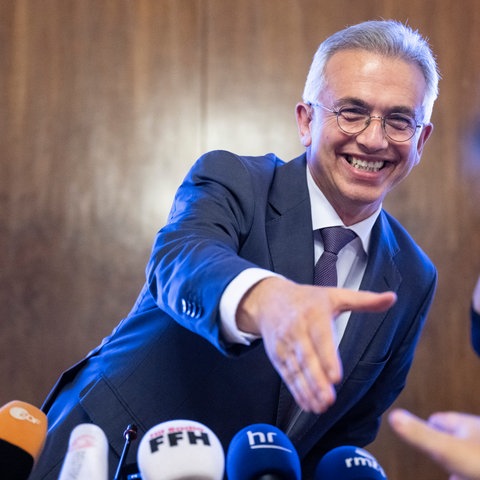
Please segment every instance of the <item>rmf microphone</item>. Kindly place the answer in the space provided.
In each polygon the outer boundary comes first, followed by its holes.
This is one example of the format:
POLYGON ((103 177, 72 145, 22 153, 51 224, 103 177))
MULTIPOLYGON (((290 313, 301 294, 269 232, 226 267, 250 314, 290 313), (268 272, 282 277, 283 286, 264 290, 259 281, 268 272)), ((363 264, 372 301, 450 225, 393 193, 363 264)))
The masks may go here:
POLYGON ((318 464, 315 473, 314 480, 388 480, 386 475, 382 467, 378 463, 374 456, 367 451, 361 448, 353 446, 341 446, 330 451, 324 455, 318 464))
POLYGON ((0 408, 0 478, 7 478, 10 480, 26 480, 30 474, 35 462, 39 457, 43 447, 47 431, 47 418, 43 412, 36 407, 28 403, 16 400, 8 403, 0 408))
POLYGON ((196 421, 179 419, 163 422, 147 431, 139 445, 137 455, 137 461, 142 480, 223 480, 225 458, 222 446, 217 436, 206 426, 196 421))
POLYGON ((273 425, 259 423, 248 426, 238 432, 232 439, 227 452, 226 463, 226 472, 229 480, 301 480, 301 466, 299 457, 292 443, 285 433, 273 425))
POLYGON ((83 423, 76 426, 71 432, 67 451, 58 480, 107 480, 108 476, 108 442, 105 434, 101 428, 94 424, 88 423, 83 423))

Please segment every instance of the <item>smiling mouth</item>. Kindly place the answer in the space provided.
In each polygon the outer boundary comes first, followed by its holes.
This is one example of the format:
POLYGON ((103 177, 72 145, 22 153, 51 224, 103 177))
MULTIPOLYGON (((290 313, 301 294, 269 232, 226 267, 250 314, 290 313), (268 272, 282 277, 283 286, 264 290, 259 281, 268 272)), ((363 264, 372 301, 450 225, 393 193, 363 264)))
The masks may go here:
POLYGON ((386 162, 382 161, 368 161, 359 159, 354 157, 348 154, 346 157, 347 162, 353 167, 359 170, 369 172, 377 172, 383 168, 386 162))

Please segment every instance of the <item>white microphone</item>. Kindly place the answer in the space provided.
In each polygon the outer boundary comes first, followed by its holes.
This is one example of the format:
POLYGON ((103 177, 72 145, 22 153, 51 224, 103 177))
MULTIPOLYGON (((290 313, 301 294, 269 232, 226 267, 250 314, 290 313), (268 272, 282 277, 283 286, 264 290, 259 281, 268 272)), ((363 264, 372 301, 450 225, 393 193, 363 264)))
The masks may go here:
POLYGON ((88 423, 76 425, 70 435, 68 450, 64 460, 58 480, 108 480, 108 442, 105 434, 101 428, 96 425, 88 423))
POLYGON ((147 431, 140 443, 137 454, 137 461, 142 480, 222 480, 224 473, 225 458, 222 446, 217 436, 206 426, 198 422, 190 420, 173 420, 161 423, 147 431))

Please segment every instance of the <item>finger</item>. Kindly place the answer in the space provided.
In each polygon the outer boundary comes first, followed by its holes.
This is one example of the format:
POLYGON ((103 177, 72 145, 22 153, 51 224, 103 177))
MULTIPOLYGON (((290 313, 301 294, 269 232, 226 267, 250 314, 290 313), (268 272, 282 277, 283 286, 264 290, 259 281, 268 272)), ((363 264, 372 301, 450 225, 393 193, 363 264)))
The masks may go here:
POLYGON ((315 378, 315 374, 322 375, 332 384, 337 384, 342 379, 343 373, 342 365, 336 345, 335 334, 332 320, 328 322, 316 322, 311 325, 311 329, 310 338, 311 338, 310 353, 312 360, 316 359, 316 364, 313 364, 314 371, 313 378, 315 378))
POLYGON ((436 428, 444 431, 461 435, 463 433, 470 435, 476 434, 477 437, 480 433, 480 418, 473 415, 464 413, 451 411, 452 412, 437 412, 431 415, 428 420, 428 423, 436 428))
POLYGON ((459 440, 446 433, 437 430, 426 422, 407 411, 398 409, 393 411, 388 415, 389 422, 395 432, 406 442, 422 451, 451 472, 457 471, 458 467, 461 466, 461 462, 456 456, 452 455, 458 445, 459 440))
MULTIPOLYGON (((308 403, 307 410, 317 413, 323 413, 330 405, 334 403, 336 396, 334 387, 324 367, 321 362, 321 358, 317 355, 313 345, 310 343, 303 346, 303 348, 298 354, 303 375, 305 382, 306 394, 308 398, 308 403)), ((333 354, 336 359, 337 356, 335 350, 333 354)))
POLYGON ((305 337, 292 346, 295 347, 285 356, 280 368, 279 372, 299 406, 304 410, 319 413, 324 412, 335 399, 335 392, 332 384, 323 372, 310 340, 309 337, 305 337))
POLYGON ((429 427, 427 423, 409 412, 401 409, 395 409, 388 416, 389 423, 394 431, 403 439, 409 443, 420 448, 425 451, 429 451, 437 442, 432 435, 433 428, 429 427))
POLYGON ((294 355, 291 355, 286 359, 280 372, 281 375, 290 392, 299 406, 303 409, 308 409, 309 402, 308 397, 309 399, 307 384, 305 380, 303 371, 294 355))
POLYGON ((392 306, 396 302, 397 298, 396 294, 391 291, 383 292, 379 293, 366 291, 354 291, 346 289, 337 289, 333 294, 332 302, 337 312, 352 311, 358 311, 381 312, 386 310, 392 306))

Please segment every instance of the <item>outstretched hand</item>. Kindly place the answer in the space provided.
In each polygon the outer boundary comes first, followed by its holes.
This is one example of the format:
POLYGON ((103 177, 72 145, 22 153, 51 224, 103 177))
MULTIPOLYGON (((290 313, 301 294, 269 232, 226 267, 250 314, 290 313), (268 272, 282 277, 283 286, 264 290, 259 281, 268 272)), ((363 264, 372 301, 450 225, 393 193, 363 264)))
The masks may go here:
POLYGON ((425 453, 451 474, 450 480, 480 480, 480 417, 474 415, 455 412, 442 412, 431 415, 427 421, 422 420, 409 412, 401 409, 396 409, 389 413, 388 419, 392 428, 401 438, 414 447, 425 453))
POLYGON ((243 298, 237 311, 237 326, 244 331, 261 335, 267 355, 275 368, 283 379, 298 404, 302 409, 320 414, 336 401, 334 385, 342 379, 342 365, 335 345, 334 322, 339 314, 346 311, 363 311, 380 312, 389 308, 396 302, 396 295, 392 292, 377 293, 306 285, 300 285, 280 277, 269 277, 256 284, 243 298))

